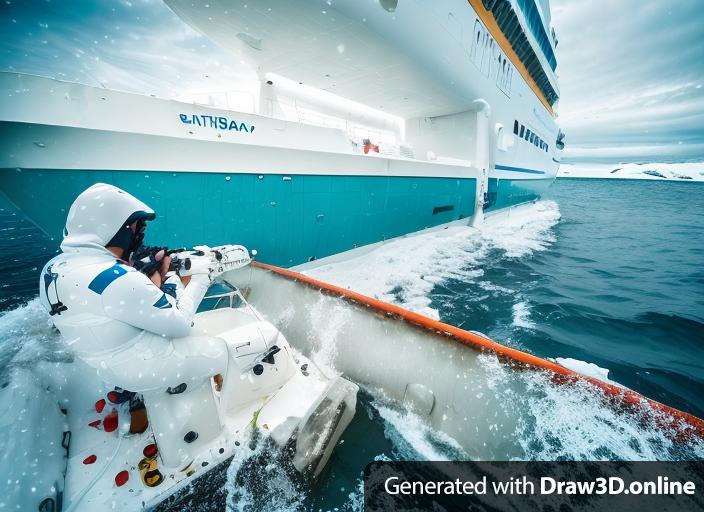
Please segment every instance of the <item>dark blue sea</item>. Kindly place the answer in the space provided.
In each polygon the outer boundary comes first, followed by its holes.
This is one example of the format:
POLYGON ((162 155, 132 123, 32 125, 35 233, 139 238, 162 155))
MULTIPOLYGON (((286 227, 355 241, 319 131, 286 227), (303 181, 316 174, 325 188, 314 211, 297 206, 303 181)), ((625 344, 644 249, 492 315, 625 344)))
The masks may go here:
MULTIPOLYGON (((487 228, 478 233, 466 227, 386 246, 352 264, 320 269, 317 274, 376 296, 437 317, 446 322, 485 333, 498 341, 612 380, 649 397, 699 416, 704 416, 704 184, 657 181, 559 179, 546 196, 521 218, 514 218, 505 227, 487 228)), ((292 492, 269 496, 269 506, 278 508, 361 510, 361 473, 367 463, 375 459, 452 458, 452 448, 373 393, 363 391, 356 416, 321 481, 313 489, 286 481, 292 492)), ((31 301, 37 296, 38 271, 55 252, 58 242, 47 239, 7 202, 0 199, 0 246, 4 278, 0 290, 0 333, 2 348, 0 376, 15 364, 27 364, 27 358, 19 356, 39 313, 31 301)), ((645 459, 673 457, 664 443, 620 426, 617 419, 600 423, 587 417, 570 418, 581 427, 573 433, 560 420, 572 414, 569 401, 545 391, 527 407, 534 438, 526 441, 526 458, 584 458, 645 459)), ((273 489, 286 478, 282 475, 271 475, 273 489)), ((674 456, 702 458, 702 451, 674 456)), ((230 489, 246 503, 246 492, 230 489)))

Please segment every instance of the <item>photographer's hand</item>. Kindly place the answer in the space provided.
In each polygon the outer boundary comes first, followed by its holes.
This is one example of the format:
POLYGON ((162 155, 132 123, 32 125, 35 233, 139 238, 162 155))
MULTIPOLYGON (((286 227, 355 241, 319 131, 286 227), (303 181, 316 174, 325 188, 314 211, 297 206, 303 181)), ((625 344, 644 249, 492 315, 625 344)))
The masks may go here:
POLYGON ((161 287, 164 280, 164 277, 168 271, 172 260, 171 256, 166 256, 163 249, 154 254, 154 260, 161 263, 159 270, 154 272, 149 278, 157 287, 161 287))

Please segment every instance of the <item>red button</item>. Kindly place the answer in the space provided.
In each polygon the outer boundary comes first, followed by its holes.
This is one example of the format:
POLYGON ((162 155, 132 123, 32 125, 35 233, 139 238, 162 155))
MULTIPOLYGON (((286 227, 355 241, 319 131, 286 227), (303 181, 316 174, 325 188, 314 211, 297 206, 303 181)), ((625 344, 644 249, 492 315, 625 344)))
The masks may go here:
POLYGON ((90 465, 88 464, 93 464, 97 459, 96 455, 95 454, 91 454, 83 460, 83 464, 90 465))
POLYGON ((107 398, 113 403, 119 403, 120 398, 120 394, 114 391, 111 391, 107 393, 107 398))
POLYGON ((150 458, 154 457, 157 453, 157 445, 153 443, 146 446, 143 451, 143 455, 148 458, 150 458))
POLYGON ((129 479, 129 475, 128 471, 124 470, 120 472, 115 476, 115 482, 118 487, 120 487, 126 483, 129 479))
POLYGON ((95 404, 95 408, 96 412, 101 413, 103 410, 106 404, 106 401, 103 399, 99 399, 95 404))
POLYGON ((118 425, 118 414, 116 410, 114 410, 104 418, 103 423, 103 427, 106 432, 112 432, 116 430, 118 425))
POLYGON ((97 429, 100 426, 101 420, 97 420, 90 422, 88 425, 97 429))

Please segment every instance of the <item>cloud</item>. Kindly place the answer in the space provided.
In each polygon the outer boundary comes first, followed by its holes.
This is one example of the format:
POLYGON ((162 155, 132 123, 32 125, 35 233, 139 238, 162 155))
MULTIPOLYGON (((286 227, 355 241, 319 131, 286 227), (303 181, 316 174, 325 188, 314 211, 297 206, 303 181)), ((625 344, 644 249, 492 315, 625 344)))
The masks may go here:
POLYGON ((162 97, 187 99, 207 93, 238 89, 243 81, 251 80, 252 72, 232 56, 189 27, 161 2, 142 0, 122 1, 98 0, 74 0, 62 2, 16 0, 0 4, 0 30, 4 34, 0 54, 0 70, 23 72, 162 97))
POLYGON ((597 148, 604 148, 604 155, 618 155, 618 147, 623 146, 623 156, 637 156, 638 150, 651 155, 655 148, 665 156, 704 156, 701 152, 704 142, 704 18, 700 0, 680 0, 673 2, 626 0, 553 0, 553 21, 559 40, 557 55, 561 89, 559 121, 567 135, 568 146, 574 155, 598 153, 597 148))

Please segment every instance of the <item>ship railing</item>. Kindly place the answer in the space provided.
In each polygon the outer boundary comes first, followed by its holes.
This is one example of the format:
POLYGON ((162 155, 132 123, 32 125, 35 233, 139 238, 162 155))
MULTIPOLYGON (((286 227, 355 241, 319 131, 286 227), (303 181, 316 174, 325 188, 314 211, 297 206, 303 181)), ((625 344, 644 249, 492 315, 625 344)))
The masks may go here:
POLYGON ((194 94, 187 97, 192 104, 204 106, 224 109, 235 112, 249 113, 253 114, 256 113, 256 97, 251 91, 237 90, 229 90, 225 91, 219 91, 194 94))
POLYGON ((379 154, 413 159, 413 152, 407 146, 403 152, 397 141, 397 136, 393 132, 372 127, 336 116, 320 112, 306 105, 299 103, 296 98, 278 99, 274 115, 288 121, 340 130, 346 133, 355 152, 363 152, 363 142, 366 138, 379 147, 379 154))

